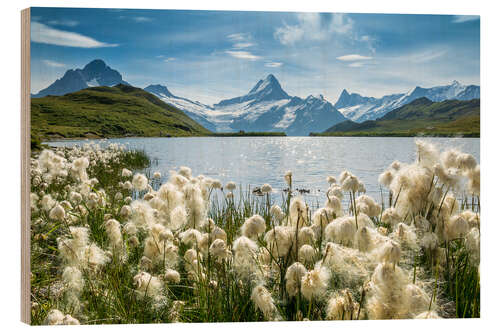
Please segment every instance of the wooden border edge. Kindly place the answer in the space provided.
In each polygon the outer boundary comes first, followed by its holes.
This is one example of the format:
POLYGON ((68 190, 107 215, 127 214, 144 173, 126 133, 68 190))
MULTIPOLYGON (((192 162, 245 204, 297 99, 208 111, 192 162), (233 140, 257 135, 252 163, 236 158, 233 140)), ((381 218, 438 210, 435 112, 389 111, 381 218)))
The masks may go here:
POLYGON ((30 277, 31 273, 30 264, 30 182, 30 157, 31 153, 30 102, 30 80, 31 76, 30 65, 30 7, 21 11, 21 321, 27 324, 31 324, 30 277))

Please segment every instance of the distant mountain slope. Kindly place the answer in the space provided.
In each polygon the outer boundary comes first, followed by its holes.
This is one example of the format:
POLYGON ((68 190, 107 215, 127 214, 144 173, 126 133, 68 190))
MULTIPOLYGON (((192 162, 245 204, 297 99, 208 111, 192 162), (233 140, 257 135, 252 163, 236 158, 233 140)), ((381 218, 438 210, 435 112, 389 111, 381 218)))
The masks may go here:
POLYGON ((344 116, 353 121, 360 122, 367 120, 373 120, 378 118, 393 110, 411 102, 421 97, 425 97, 434 102, 454 99, 459 100, 465 100, 478 99, 480 96, 480 87, 475 85, 466 86, 461 84, 457 81, 453 81, 450 85, 432 87, 430 88, 423 88, 418 86, 406 94, 396 94, 383 96, 382 98, 364 97, 355 93, 350 94, 344 89, 339 97, 338 101, 334 105, 344 116))
POLYGON ((405 134, 410 135, 421 134, 450 135, 459 134, 471 136, 479 136, 480 128, 480 100, 476 99, 464 101, 454 100, 448 100, 440 102, 433 102, 427 98, 422 97, 388 113, 376 120, 370 120, 359 123, 349 120, 335 125, 326 130, 324 134, 351 135, 356 135, 360 134, 375 135, 405 134))
POLYGON ((125 136, 192 136, 209 134, 210 132, 176 108, 165 103, 155 96, 141 89, 126 85, 120 84, 114 87, 99 87, 89 88, 61 96, 48 96, 40 98, 31 98, 31 121, 32 131, 43 138, 60 137, 102 137, 125 136))
POLYGON ((158 84, 147 86, 144 90, 153 94, 159 98, 166 103, 175 107, 181 110, 193 119, 203 126, 211 131, 215 132, 217 128, 215 124, 208 120, 211 112, 213 108, 207 105, 203 104, 199 102, 194 102, 186 98, 176 96, 171 93, 166 86, 158 84))
POLYGON ((225 100, 211 106, 173 95, 165 86, 155 85, 144 88, 157 96, 167 103, 176 106, 208 129, 215 130, 222 132, 247 131, 266 132, 283 131, 290 135, 304 136, 314 131, 323 131, 328 125, 346 120, 346 118, 334 108, 332 104, 325 100, 323 96, 315 97, 311 95, 305 99, 297 97, 292 97, 285 92, 274 75, 269 74, 266 78, 259 80, 249 92, 245 95, 225 100))
POLYGON ((87 64, 83 69, 71 69, 66 72, 63 77, 57 80, 46 88, 41 90, 39 93, 32 95, 33 98, 42 97, 49 95, 53 95, 58 96, 77 91, 90 87, 103 86, 113 86, 119 84, 130 85, 122 79, 122 75, 117 71, 107 66, 103 60, 97 59, 87 64))

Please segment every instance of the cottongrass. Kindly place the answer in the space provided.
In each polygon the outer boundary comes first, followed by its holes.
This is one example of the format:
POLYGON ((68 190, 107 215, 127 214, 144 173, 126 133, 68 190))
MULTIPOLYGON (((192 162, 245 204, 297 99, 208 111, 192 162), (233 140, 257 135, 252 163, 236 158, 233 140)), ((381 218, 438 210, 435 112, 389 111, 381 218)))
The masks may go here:
POLYGON ((193 173, 187 166, 172 170, 166 180, 158 173, 141 172, 129 164, 137 158, 117 145, 104 149, 94 145, 65 149, 47 150, 32 160, 32 185, 31 189, 33 274, 32 285, 33 302, 32 319, 37 324, 120 323, 198 321, 315 320, 336 320, 462 317, 478 317, 480 313, 479 290, 480 230, 480 169, 473 156, 454 150, 440 152, 437 146, 418 140, 416 162, 406 164, 395 161, 379 176, 379 183, 390 192, 388 201, 379 202, 365 193, 365 186, 357 176, 346 170, 337 177, 327 176, 326 201, 313 209, 303 197, 292 195, 292 171, 284 174, 284 183, 289 189, 280 203, 268 194, 274 190, 267 184, 260 186, 264 198, 236 192, 237 184, 230 181, 224 187, 219 180, 193 173))

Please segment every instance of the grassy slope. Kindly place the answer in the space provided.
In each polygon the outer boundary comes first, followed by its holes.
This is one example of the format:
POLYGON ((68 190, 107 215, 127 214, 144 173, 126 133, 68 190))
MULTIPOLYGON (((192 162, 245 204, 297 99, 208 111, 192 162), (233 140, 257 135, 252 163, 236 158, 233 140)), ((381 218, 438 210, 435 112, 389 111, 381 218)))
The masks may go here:
POLYGON ((421 98, 388 113, 384 116, 374 121, 367 121, 360 123, 349 121, 338 124, 330 128, 323 133, 315 133, 312 135, 325 136, 411 136, 422 135, 445 136, 454 136, 458 135, 472 137, 479 137, 480 133, 480 102, 478 99, 467 101, 450 100, 441 102, 433 102, 425 98, 421 98))
POLYGON ((113 87, 99 87, 84 89, 80 91, 62 96, 49 96, 31 99, 31 122, 32 132, 44 139, 57 138, 94 137, 152 136, 193 136, 206 135, 211 133, 179 110, 165 103, 153 95, 138 88, 121 85, 113 87))

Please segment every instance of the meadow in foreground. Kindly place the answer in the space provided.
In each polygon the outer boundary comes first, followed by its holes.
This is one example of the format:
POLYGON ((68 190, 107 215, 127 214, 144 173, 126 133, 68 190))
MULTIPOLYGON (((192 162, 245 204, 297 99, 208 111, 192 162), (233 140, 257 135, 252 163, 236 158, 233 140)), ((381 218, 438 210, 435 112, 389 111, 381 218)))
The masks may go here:
MULTIPOLYGON (((348 171, 343 171, 338 178, 326 175, 324 204, 313 207, 289 190, 279 200, 273 199, 271 185, 261 185, 258 197, 230 182, 226 184, 202 175, 195 176, 187 166, 171 172, 166 183, 158 172, 146 175, 132 172, 150 166, 144 153, 127 151, 114 144, 105 149, 95 145, 45 150, 31 158, 31 266, 32 324, 82 324, 247 321, 278 320, 339 320, 462 317, 480 317, 479 251, 480 247, 480 167, 472 156, 456 150, 439 151, 434 145, 419 139, 416 143, 416 161, 410 164, 393 161, 378 179, 390 195, 377 201, 365 193, 363 182, 348 171)), ((284 174, 284 185, 292 190, 293 172, 284 174)))

